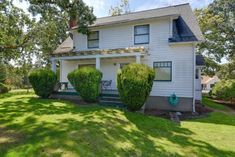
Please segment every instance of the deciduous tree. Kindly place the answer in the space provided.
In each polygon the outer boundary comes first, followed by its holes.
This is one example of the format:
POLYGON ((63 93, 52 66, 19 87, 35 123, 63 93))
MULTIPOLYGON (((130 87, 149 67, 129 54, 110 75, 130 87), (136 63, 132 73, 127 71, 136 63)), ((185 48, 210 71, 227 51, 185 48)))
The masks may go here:
POLYGON ((109 11, 109 13, 111 16, 115 16, 123 14, 130 13, 131 11, 130 12, 129 0, 121 0, 121 4, 118 5, 114 7, 112 5, 109 11))

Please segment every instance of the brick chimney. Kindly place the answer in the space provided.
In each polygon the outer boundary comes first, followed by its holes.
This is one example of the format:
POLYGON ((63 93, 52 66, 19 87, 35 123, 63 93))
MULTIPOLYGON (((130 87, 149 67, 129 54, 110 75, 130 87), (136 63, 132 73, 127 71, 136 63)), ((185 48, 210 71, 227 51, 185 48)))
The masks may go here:
POLYGON ((76 26, 77 26, 77 20, 75 19, 70 19, 69 23, 69 27, 72 28, 76 26))

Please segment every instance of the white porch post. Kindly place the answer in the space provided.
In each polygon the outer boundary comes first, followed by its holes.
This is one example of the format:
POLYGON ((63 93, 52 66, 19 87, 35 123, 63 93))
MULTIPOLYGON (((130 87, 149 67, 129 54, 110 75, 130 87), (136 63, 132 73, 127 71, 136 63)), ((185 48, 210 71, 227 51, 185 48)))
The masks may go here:
POLYGON ((60 76, 59 81, 62 82, 63 82, 62 77, 64 73, 63 69, 64 65, 64 60, 60 60, 60 74, 59 78, 60 76))
POLYGON ((57 60, 53 59, 51 61, 51 70, 56 73, 56 61, 57 60))
POLYGON ((141 56, 140 55, 136 55, 136 62, 137 64, 141 64, 141 56))
POLYGON ((99 70, 100 70, 100 57, 96 57, 96 69, 99 70))

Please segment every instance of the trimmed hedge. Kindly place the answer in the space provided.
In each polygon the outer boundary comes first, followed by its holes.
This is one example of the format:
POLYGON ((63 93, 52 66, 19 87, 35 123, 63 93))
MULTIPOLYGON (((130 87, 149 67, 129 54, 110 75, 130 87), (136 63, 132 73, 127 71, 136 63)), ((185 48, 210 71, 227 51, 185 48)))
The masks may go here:
POLYGON ((141 108, 145 103, 151 91, 155 75, 155 74, 154 70, 146 65, 140 64, 134 64, 136 63, 125 66, 121 71, 120 70, 117 76, 117 85, 120 97, 122 101, 126 104, 128 109, 132 111, 135 111, 141 109, 141 108))
POLYGON ((37 95, 43 98, 48 98, 53 91, 56 84, 57 80, 56 74, 51 70, 47 69, 38 69, 40 70, 36 70, 29 74, 29 80, 34 90, 37 95))
POLYGON ((231 102, 234 98, 235 100, 235 79, 232 79, 228 80, 223 80, 219 82, 218 81, 212 89, 212 93, 211 91, 212 96, 216 98, 216 99, 227 100, 231 100, 231 102))
POLYGON ((5 85, 2 83, 0 83, 0 94, 7 93, 9 92, 9 88, 5 85))
POLYGON ((99 71, 93 68, 89 67, 84 67, 74 70, 73 72, 69 73, 67 77, 70 82, 75 89, 77 91, 84 101, 89 102, 96 102, 100 93, 100 88, 99 90, 101 80, 102 78, 102 73, 99 71))

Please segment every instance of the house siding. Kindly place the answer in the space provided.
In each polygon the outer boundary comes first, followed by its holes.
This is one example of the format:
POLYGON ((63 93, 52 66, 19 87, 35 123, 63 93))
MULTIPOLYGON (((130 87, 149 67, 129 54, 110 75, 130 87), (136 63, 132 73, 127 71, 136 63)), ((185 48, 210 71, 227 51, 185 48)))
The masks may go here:
MULTIPOLYGON (((148 21, 129 24, 121 24, 117 26, 105 27, 100 27, 92 30, 96 31, 98 30, 100 35, 99 40, 99 49, 111 49, 129 47, 136 46, 134 43, 134 26, 138 25, 149 24, 150 26, 150 40, 149 44, 144 44, 143 46, 149 47, 149 55, 148 55, 141 59, 141 62, 150 66, 153 67, 153 62, 162 61, 172 61, 172 81, 168 82, 159 82, 155 81, 152 89, 151 96, 162 96, 166 97, 174 93, 180 97, 189 98, 193 98, 193 85, 194 81, 193 70, 193 65, 194 63, 193 58, 194 52, 193 45, 191 44, 169 45, 168 39, 172 33, 170 28, 173 28, 170 26, 171 22, 170 19, 163 19, 159 20, 150 20, 148 21)), ((83 50, 87 50, 87 37, 74 31, 74 42, 77 51, 83 50)), ((104 77, 109 78, 108 74, 112 74, 113 70, 107 63, 106 68, 102 67, 102 61, 101 63, 101 70, 104 68, 104 77), (107 67, 111 68, 109 70, 107 67)), ((114 88, 114 84, 112 88, 114 88)))

